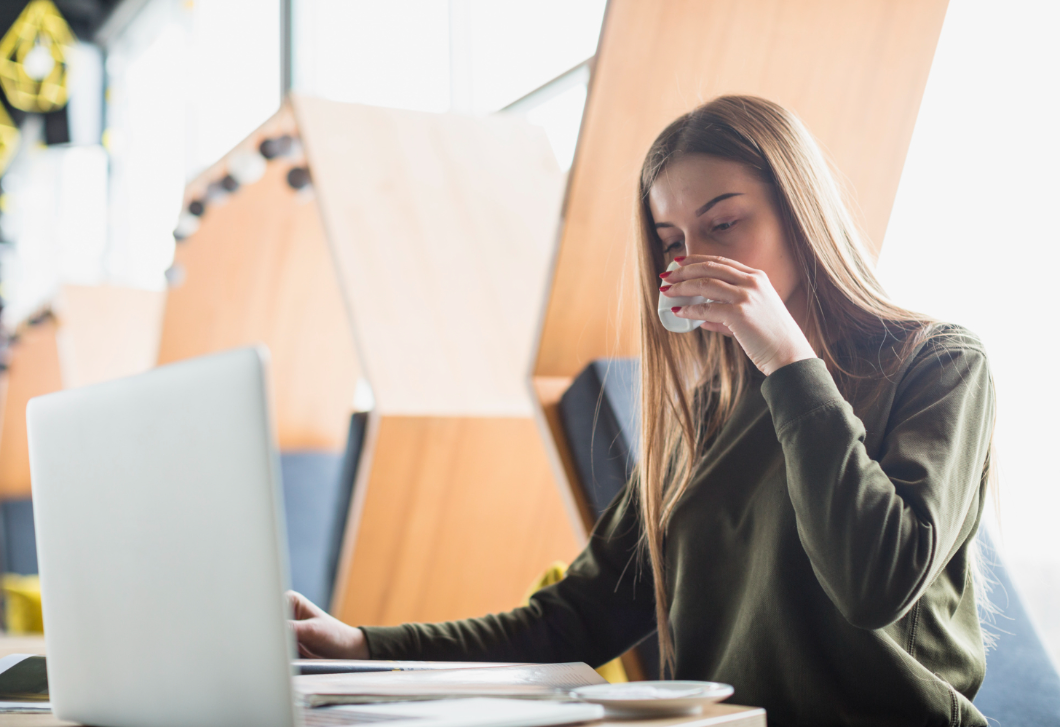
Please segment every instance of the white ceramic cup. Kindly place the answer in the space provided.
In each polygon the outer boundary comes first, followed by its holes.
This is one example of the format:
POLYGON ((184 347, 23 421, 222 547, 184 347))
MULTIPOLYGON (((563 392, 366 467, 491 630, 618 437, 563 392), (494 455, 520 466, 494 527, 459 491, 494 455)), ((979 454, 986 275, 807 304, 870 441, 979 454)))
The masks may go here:
MULTIPOLYGON (((714 302, 701 296, 685 297, 669 297, 660 292, 658 298, 658 314, 661 322, 666 330, 677 333, 685 333, 692 332, 705 321, 681 318, 675 315, 671 309, 673 307, 695 305, 714 302)), ((668 272, 678 269, 679 265, 675 260, 667 268, 668 272)))

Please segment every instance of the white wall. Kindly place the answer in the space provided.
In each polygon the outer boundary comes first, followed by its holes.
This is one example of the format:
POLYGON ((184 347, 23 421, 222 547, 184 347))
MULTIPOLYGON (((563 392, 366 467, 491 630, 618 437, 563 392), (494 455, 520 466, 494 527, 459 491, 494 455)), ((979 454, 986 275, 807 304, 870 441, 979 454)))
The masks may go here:
MULTIPOLYGON (((424 111, 482 114, 495 112, 594 55, 607 0, 392 0, 382 3, 371 0, 296 0, 294 29, 295 51, 294 87, 298 92, 334 100, 424 111)), ((545 127, 562 167, 570 166, 585 99, 584 84, 546 102, 540 110, 527 114, 529 121, 545 127)))
POLYGON ((174 244, 172 233, 182 202, 185 183, 228 151, 280 108, 280 0, 152 0, 109 46, 107 62, 108 93, 106 141, 111 157, 111 189, 109 241, 105 265, 109 282, 136 287, 159 288, 164 285, 163 273, 172 261, 174 244))
POLYGON ((1060 224, 1060 142, 1057 89, 1060 70, 1060 3, 1044 0, 951 0, 881 255, 878 274, 896 301, 916 310, 970 327, 985 340, 997 385, 999 412, 996 434, 1000 472, 1000 550, 1056 662, 1060 663, 1060 453, 1060 224))

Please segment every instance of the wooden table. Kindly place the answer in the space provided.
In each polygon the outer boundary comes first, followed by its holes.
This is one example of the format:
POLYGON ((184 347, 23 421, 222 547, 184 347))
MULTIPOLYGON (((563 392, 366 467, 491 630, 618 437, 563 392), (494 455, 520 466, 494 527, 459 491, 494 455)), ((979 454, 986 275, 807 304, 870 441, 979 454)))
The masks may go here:
MULTIPOLYGON (((742 727, 767 727, 764 709, 725 704, 716 704, 705 708, 701 714, 695 716, 660 719, 632 720, 608 720, 598 723, 594 723, 594 727, 714 727, 720 725, 730 725, 742 727)), ((50 714, 1 714, 0 719, 4 727, 76 727, 75 723, 60 720, 50 714)), ((39 637, 16 637, 0 636, 0 657, 15 653, 44 654, 44 639, 39 637)))

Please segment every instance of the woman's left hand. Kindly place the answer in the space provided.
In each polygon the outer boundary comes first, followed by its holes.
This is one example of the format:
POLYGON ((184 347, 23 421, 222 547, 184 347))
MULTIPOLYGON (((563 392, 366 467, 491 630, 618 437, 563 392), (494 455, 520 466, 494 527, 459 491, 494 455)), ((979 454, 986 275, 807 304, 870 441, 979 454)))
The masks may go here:
POLYGON ((683 307, 674 311, 677 317, 705 321, 700 327, 734 337, 757 367, 767 376, 786 364, 817 357, 805 335, 772 285, 766 274, 734 260, 716 256, 690 255, 679 261, 680 267, 669 273, 661 282, 660 294, 669 297, 684 297, 701 296, 714 302, 683 307))
POLYGON ((286 596, 291 617, 288 623, 294 634, 300 658, 317 659, 316 658, 365 660, 370 658, 366 641, 362 630, 350 626, 329 615, 301 594, 294 591, 287 591, 286 596))

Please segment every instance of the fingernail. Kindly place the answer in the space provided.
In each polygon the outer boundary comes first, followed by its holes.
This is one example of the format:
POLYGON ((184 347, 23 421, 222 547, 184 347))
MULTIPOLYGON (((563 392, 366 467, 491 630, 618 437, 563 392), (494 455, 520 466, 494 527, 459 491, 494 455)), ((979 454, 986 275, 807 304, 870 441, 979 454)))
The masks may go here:
POLYGON ((676 256, 675 258, 674 256, 674 261, 679 263, 684 260, 688 256, 676 256))
POLYGON ((673 286, 670 285, 664 285, 659 288, 660 292, 664 292, 668 290, 673 286))
POLYGON ((671 308, 671 311, 676 314, 677 313, 682 310, 682 306, 676 306, 671 308))
POLYGON ((670 272, 664 272, 659 274, 659 277, 664 279, 668 277, 672 273, 670 272))

